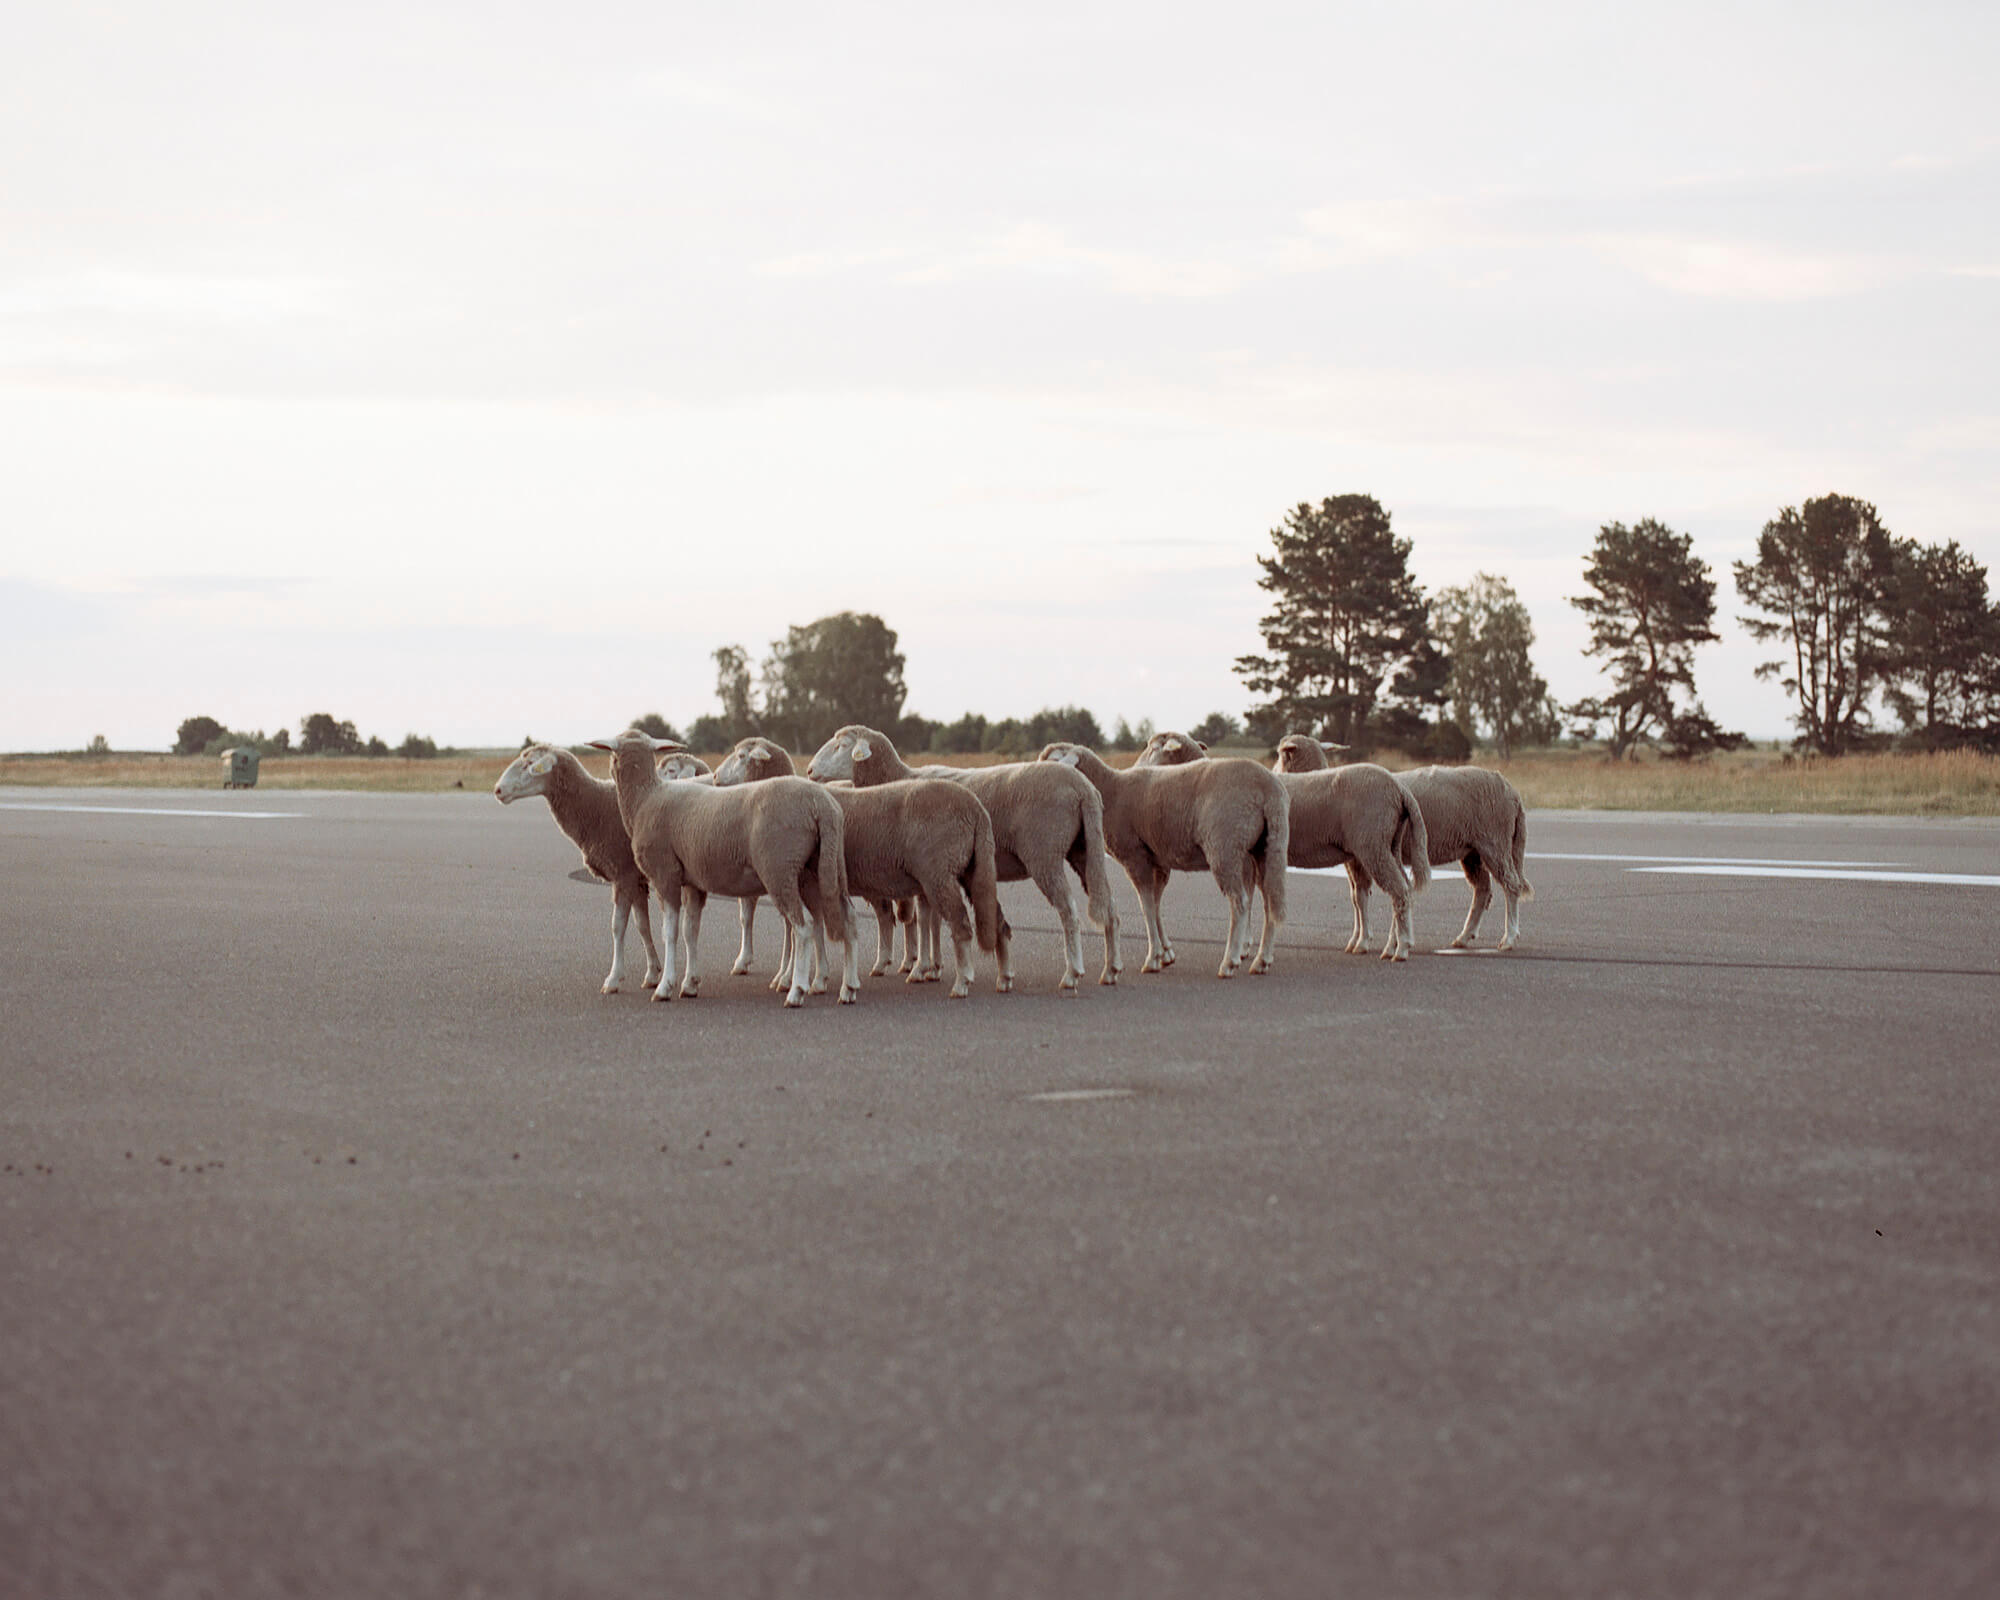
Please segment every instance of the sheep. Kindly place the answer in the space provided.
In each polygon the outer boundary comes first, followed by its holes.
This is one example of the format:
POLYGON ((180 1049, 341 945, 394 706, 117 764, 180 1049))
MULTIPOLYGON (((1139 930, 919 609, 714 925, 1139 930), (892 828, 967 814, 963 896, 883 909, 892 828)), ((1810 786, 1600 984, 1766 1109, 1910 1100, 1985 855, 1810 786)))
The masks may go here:
MULTIPOLYGON (((614 741, 593 741, 593 747, 611 751, 619 814, 631 841, 632 855, 662 902, 664 961, 654 1000, 671 1001, 676 994, 675 966, 685 890, 687 971, 678 993, 690 999, 698 994, 698 935, 707 895, 770 894, 796 938, 810 912, 843 948, 843 976, 837 1000, 850 1005, 858 995, 845 863, 842 813, 838 803, 820 787, 795 777, 777 777, 761 783, 717 788, 711 784, 663 781, 654 770, 654 753, 666 743, 630 728, 614 741)), ((795 1008, 805 1001, 804 963, 795 963, 784 1005, 795 1008)))
MULTIPOLYGON (((1520 940, 1519 902, 1535 898, 1524 872, 1526 837, 1525 809, 1516 788, 1500 773, 1477 767, 1444 768, 1433 766, 1396 775, 1419 804, 1428 834, 1427 856, 1432 866, 1459 862, 1474 893, 1465 926, 1447 948, 1465 948, 1475 941, 1479 924, 1492 898, 1491 880, 1498 877, 1507 905, 1500 950, 1512 949, 1520 940)), ((1326 765, 1324 749, 1316 739, 1294 733, 1280 742, 1277 756, 1281 771, 1309 771, 1326 765)), ((1357 913, 1365 922, 1367 886, 1360 883, 1357 913)))
MULTIPOLYGON (((1376 764, 1359 763, 1327 770, 1296 774, 1279 772, 1291 803, 1288 866, 1312 868, 1347 867, 1355 923, 1345 951, 1358 954, 1366 949, 1365 895, 1371 882, 1383 885, 1394 907, 1390 936, 1381 953, 1382 960, 1406 961, 1412 950, 1408 894, 1421 891, 1430 881, 1425 826, 1420 807, 1391 773, 1376 764), (1414 868, 1406 879, 1398 855, 1411 860, 1414 868)), ((1169 766, 1204 759, 1207 748, 1183 733, 1157 733, 1136 760, 1136 766, 1169 766)))
POLYGON ((919 780, 864 787, 827 785, 843 812, 846 869, 851 891, 882 909, 918 896, 931 920, 941 916, 952 932, 955 965, 949 998, 965 998, 973 978, 972 945, 996 954, 1001 972, 1008 970, 1008 930, 998 906, 994 827, 981 801, 960 786, 919 780))
MULTIPOLYGON (((909 982, 931 981, 940 975, 934 960, 926 972, 918 957, 915 901, 868 901, 877 918, 877 952, 869 976, 880 976, 891 968, 895 930, 900 926, 903 934, 903 958, 897 970, 911 975, 909 982)), ((797 774, 793 758, 783 747, 761 736, 750 736, 738 742, 715 773, 714 782, 721 787, 775 776, 797 774)), ((755 897, 738 901, 743 941, 731 975, 739 975, 750 970, 755 897)), ((788 927, 778 976, 773 979, 774 989, 789 971, 794 954, 788 927)), ((822 992, 825 984, 815 969, 811 992, 822 992)))
POLYGON ((620 814, 615 786, 590 774, 575 754, 543 743, 527 746, 502 773, 493 790, 502 805, 537 794, 543 795, 558 826, 581 850, 587 870, 614 888, 612 963, 600 989, 606 995, 618 993, 623 985, 625 933, 631 913, 636 909, 647 958, 645 982, 649 987, 658 981, 662 968, 652 932, 649 883, 635 860, 620 814))
POLYGON ((1230 978, 1248 953, 1250 889, 1261 880, 1264 893, 1263 933, 1251 972, 1266 973, 1274 963, 1276 934, 1285 916, 1285 871, 1288 858, 1289 798, 1274 773, 1243 759, 1203 760, 1189 765, 1116 771, 1086 746, 1061 741, 1044 747, 1039 760, 1076 768, 1103 798, 1105 849, 1125 867, 1141 900, 1147 922, 1148 950, 1141 972, 1159 971, 1177 959, 1160 922, 1159 900, 1171 870, 1210 870, 1230 909, 1230 929, 1217 977, 1230 978))
MULTIPOLYGON (((807 775, 821 781, 851 780, 858 788, 919 777, 952 782, 970 791, 987 809, 995 836, 997 874, 1002 883, 1031 879, 1056 912, 1063 932, 1064 968, 1057 991, 1074 995, 1084 971, 1082 936, 1064 863, 1074 870, 1085 886, 1088 917, 1104 935, 1105 957, 1098 983, 1113 986, 1123 969, 1119 925, 1105 861, 1103 800, 1089 782, 1058 767, 1015 762, 977 770, 937 766, 914 770, 902 761, 888 737, 861 724, 839 729, 812 758, 807 775)), ((998 987, 1002 993, 1012 988, 1011 948, 1002 946, 998 987)))

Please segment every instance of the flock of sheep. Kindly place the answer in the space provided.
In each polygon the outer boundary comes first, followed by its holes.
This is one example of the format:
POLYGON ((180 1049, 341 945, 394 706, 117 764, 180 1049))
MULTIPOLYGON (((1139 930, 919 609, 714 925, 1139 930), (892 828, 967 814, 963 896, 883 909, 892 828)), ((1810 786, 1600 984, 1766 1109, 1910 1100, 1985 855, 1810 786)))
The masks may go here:
POLYGON ((596 779, 568 749, 540 744, 523 749, 494 786, 502 804, 539 793, 594 875, 613 887, 612 962, 603 993, 623 987, 625 933, 636 910, 655 1001, 698 994, 697 950, 703 911, 710 894, 737 899, 742 939, 732 974, 750 970, 755 904, 768 894, 785 924, 784 952, 771 986, 792 1007, 828 987, 830 941, 841 946, 840 1004, 859 996, 853 897, 874 909, 878 933, 872 976, 890 971, 895 930, 902 928, 901 970, 912 983, 941 978, 940 927, 949 927, 955 956, 951 998, 970 993, 975 946, 996 956, 999 992, 1013 987, 1011 931, 997 901, 997 883, 1031 879, 1060 919, 1065 959, 1059 989, 1074 993, 1085 970, 1083 936, 1068 872, 1082 879, 1089 919, 1105 939, 1100 984, 1115 984, 1123 965, 1106 857, 1124 866, 1144 909, 1148 949, 1141 971, 1158 972, 1177 958, 1160 918, 1160 899, 1171 871, 1209 871, 1230 908, 1230 927, 1218 976, 1269 971, 1285 909, 1286 866, 1347 868, 1354 920, 1348 952, 1365 950, 1369 891, 1379 884, 1393 905, 1384 959, 1405 960, 1413 949, 1409 897, 1428 883, 1431 865, 1461 864, 1474 895, 1457 947, 1472 943, 1497 879, 1507 902, 1501 950, 1519 940, 1519 903, 1534 894, 1524 875, 1526 817, 1518 793, 1501 774, 1467 766, 1394 774, 1376 764, 1329 765, 1331 747, 1300 733, 1281 740, 1273 770, 1245 758, 1214 758, 1184 733, 1157 733, 1130 769, 1116 770, 1084 745, 1052 743, 1035 760, 986 768, 908 767, 883 733, 851 724, 826 741, 800 777, 791 755, 764 737, 745 738, 713 771, 681 745, 633 730, 592 746, 612 752, 611 781, 596 779), (1250 900, 1263 894, 1261 941, 1250 956, 1250 900), (655 943, 649 902, 658 893, 663 937, 655 943))

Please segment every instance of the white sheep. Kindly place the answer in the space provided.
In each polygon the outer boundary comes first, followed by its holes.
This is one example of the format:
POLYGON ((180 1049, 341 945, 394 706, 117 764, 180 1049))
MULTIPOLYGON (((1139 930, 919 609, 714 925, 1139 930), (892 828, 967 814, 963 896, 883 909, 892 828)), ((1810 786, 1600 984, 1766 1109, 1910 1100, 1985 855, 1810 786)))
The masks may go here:
POLYGON ((1103 801, 1105 847, 1126 869, 1145 909, 1149 950, 1141 971, 1159 971, 1177 959, 1160 922, 1159 901, 1171 871, 1209 870, 1229 906, 1230 928, 1218 976, 1228 979, 1244 961, 1250 938, 1249 906, 1252 889, 1261 885, 1264 895, 1263 933, 1251 972, 1264 973, 1274 964, 1276 934, 1285 917, 1285 871, 1288 859, 1289 798, 1274 773, 1243 759, 1205 760, 1183 766, 1115 770, 1092 750, 1076 743, 1058 742, 1043 748, 1039 760, 1075 768, 1097 789, 1103 801))
POLYGON ((594 777, 570 751, 546 744, 531 744, 502 772, 493 792, 503 805, 535 795, 543 796, 558 827, 580 848, 587 870, 613 887, 612 962, 600 989, 603 994, 618 994, 623 983, 625 934, 631 914, 636 909, 647 958, 645 984, 656 984, 662 969, 652 930, 648 881, 635 860, 621 817, 614 784, 594 777))
MULTIPOLYGON (((1409 894, 1421 891, 1430 881, 1424 818, 1416 801, 1387 769, 1366 762, 1320 771, 1277 774, 1291 801, 1287 866, 1303 868, 1347 867, 1354 921, 1347 953, 1366 950, 1365 896, 1370 883, 1380 883, 1393 901, 1392 929, 1380 956, 1385 960, 1406 961, 1412 949, 1409 894), (1398 858, 1410 859, 1413 868, 1407 879, 1398 858)), ((1156 733, 1135 761, 1135 766, 1170 766, 1206 758, 1206 747, 1183 733, 1156 733)))
MULTIPOLYGON (((593 746, 611 751, 619 813, 631 842, 633 858, 662 901, 664 968, 652 998, 668 1002, 676 996, 675 967, 685 891, 687 973, 678 993, 693 999, 698 992, 698 935, 707 895, 769 894, 798 942, 809 912, 844 949, 841 1004, 853 1003, 859 991, 850 921, 841 808, 822 788, 792 776, 754 784, 718 788, 708 783, 663 781, 654 769, 654 754, 667 743, 630 728, 614 741, 593 741, 593 746)), ((784 1003, 791 1008, 802 1004, 805 996, 804 962, 797 962, 784 1003)))
MULTIPOLYGON (((1074 773, 1034 763, 1011 763, 973 770, 938 765, 914 770, 902 760, 888 736, 859 724, 839 729, 812 758, 807 775, 821 781, 851 780, 858 788, 919 777, 955 783, 971 792, 988 812, 995 835, 997 875, 1002 883, 1031 879, 1055 911, 1063 932, 1064 968, 1058 991, 1073 994, 1084 972, 1082 934, 1065 865, 1084 882, 1089 920, 1104 932, 1105 954, 1099 984, 1114 985, 1123 968, 1117 915, 1106 868, 1103 801, 1093 786, 1074 773)), ((1004 992, 1012 987, 1011 949, 1002 952, 999 987, 1004 992)))
MULTIPOLYGON (((1475 941, 1479 923, 1492 899, 1492 880, 1498 878, 1507 903, 1500 950, 1512 949, 1520 940, 1519 903, 1535 897, 1524 871, 1527 832, 1524 806, 1516 789, 1503 775, 1485 768, 1432 766, 1395 775, 1419 805, 1427 832, 1427 854, 1430 865, 1460 864, 1474 892, 1466 923, 1448 948, 1464 948, 1475 941)), ((1281 771, 1310 771, 1326 766, 1324 746, 1309 736, 1294 734, 1279 742, 1278 760, 1281 771)), ((1365 924, 1367 885, 1360 884, 1357 914, 1365 924)))
MULTIPOLYGON (((869 976, 881 976, 894 963, 893 940, 898 926, 903 932, 903 957, 897 970, 912 975, 911 981, 931 981, 940 975, 934 946, 928 968, 919 960, 916 902, 868 900, 877 920, 877 951, 869 976)), ((793 757, 780 745, 762 736, 750 736, 738 742, 715 773, 714 782, 719 786, 758 781, 775 776, 797 774, 793 757)), ((742 943, 732 974, 746 973, 750 968, 756 899, 739 901, 742 943)), ((795 954, 787 928, 778 977, 786 977, 795 954)), ((824 982, 817 964, 812 975, 811 992, 823 992, 824 982)), ((773 978, 773 987, 779 987, 779 978, 773 978)), ((815 958, 821 953, 815 943, 815 958)))
MULTIPOLYGON (((983 804, 961 785, 909 780, 864 788, 844 783, 826 785, 843 811, 845 859, 850 890, 882 911, 899 903, 916 899, 934 930, 939 918, 951 929, 956 969, 949 997, 964 998, 974 977, 972 946, 996 953, 1001 972, 1008 971, 1008 928, 998 906, 994 830, 983 804)), ((908 982, 928 981, 921 972, 911 972, 908 982)))

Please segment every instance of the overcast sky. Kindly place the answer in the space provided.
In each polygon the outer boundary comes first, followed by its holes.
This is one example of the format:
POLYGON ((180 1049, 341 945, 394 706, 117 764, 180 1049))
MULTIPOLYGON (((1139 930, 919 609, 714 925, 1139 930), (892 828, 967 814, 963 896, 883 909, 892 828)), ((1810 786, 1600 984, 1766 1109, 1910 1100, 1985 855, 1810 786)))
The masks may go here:
MULTIPOLYGON (((1298 501, 1364 491, 1388 507, 1428 590, 1490 570, 1513 580, 1535 617, 1538 666, 1564 700, 1597 686, 1571 595, 1598 525, 1654 516, 1693 536, 1734 619, 1730 568, 1777 509, 1829 491, 1870 498, 1896 534, 1960 541, 2000 566, 2000 8, 1984 5, 1540 5, 1101 6, 219 5, 70 2, 10 14, 0 94, 0 748, 164 747, 189 714, 270 730, 324 709, 394 743, 411 730, 460 744, 605 735, 646 709, 682 723, 714 706, 710 651, 845 608, 878 612, 901 634, 913 711, 1011 715, 1066 701, 1170 727, 1248 703, 1230 662, 1259 644, 1255 556, 1298 501)), ((1733 620, 1696 669, 1710 709, 1726 724, 1777 735, 1787 710, 1733 620)))

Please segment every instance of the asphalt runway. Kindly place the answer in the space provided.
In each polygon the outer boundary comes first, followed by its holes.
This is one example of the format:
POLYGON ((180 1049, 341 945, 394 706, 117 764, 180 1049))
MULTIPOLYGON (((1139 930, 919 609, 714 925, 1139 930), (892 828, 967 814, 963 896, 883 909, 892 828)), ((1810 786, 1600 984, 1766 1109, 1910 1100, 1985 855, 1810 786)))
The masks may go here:
POLYGON ((1296 875, 1275 974, 1215 979, 1224 921, 1212 884, 1178 877, 1167 901, 1181 962, 1149 977, 1130 887, 1124 983, 1058 998, 1055 918, 1024 884, 1006 888, 1022 992, 966 999, 874 979, 857 1006, 784 1011, 764 987, 778 946, 766 907, 757 977, 729 979, 735 918, 712 906, 697 1002, 602 996, 611 894, 568 879, 578 860, 539 802, 414 795, 0 790, 4 1102, 0 1102, 0 1590, 19 1596, 1974 1596, 2000 1589, 2000 827, 1953 821, 1535 814, 1521 950, 1440 956, 1468 901, 1454 872, 1416 900, 1419 958, 1403 966, 1347 956, 1345 881, 1296 875))

